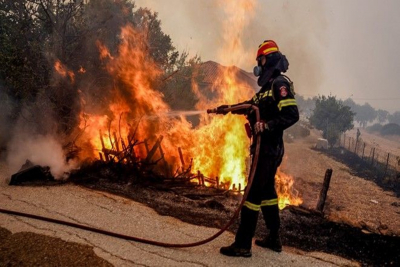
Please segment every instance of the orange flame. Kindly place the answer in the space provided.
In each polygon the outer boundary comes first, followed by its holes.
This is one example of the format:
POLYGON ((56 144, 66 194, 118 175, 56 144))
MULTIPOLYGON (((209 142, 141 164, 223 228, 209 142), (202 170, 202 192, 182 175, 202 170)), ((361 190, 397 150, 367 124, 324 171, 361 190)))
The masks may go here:
POLYGON ((82 74, 86 73, 86 70, 81 66, 80 65, 80 69, 77 71, 82 74))
MULTIPOLYGON (((219 176, 222 182, 230 184, 230 188, 241 185, 244 187, 247 174, 248 164, 246 164, 249 153, 249 140, 244 129, 244 125, 246 121, 244 117, 229 114, 223 117, 218 116, 207 118, 195 134, 198 144, 192 148, 192 152, 196 157, 194 161, 194 167, 213 176, 219 176)), ((255 7, 255 1, 229 1, 225 0, 220 2, 228 18, 223 26, 223 36, 225 41, 219 53, 222 61, 231 64, 238 63, 237 61, 242 58, 244 52, 241 35, 249 21, 247 15, 251 15, 255 7)), ((237 80, 237 73, 238 69, 234 67, 229 67, 222 70, 219 76, 214 82, 212 89, 216 91, 217 95, 213 102, 214 105, 227 104, 234 104, 249 99, 254 93, 253 89, 237 80)), ((211 106, 210 100, 203 96, 195 83, 193 87, 200 100, 196 107, 199 109, 205 109, 211 106)))
POLYGON ((60 60, 56 60, 54 67, 58 74, 59 74, 64 77, 69 77, 72 83, 76 82, 75 81, 75 76, 74 72, 71 71, 67 69, 67 67, 62 64, 60 60))
POLYGON ((106 46, 105 46, 98 40, 97 39, 96 44, 99 50, 100 54, 100 59, 111 58, 109 59, 114 59, 111 55, 111 54, 106 46))
MULTIPOLYGON (((136 31, 132 26, 124 26, 121 31, 121 37, 118 53, 114 55, 98 40, 97 45, 101 59, 107 61, 106 66, 109 73, 119 81, 111 90, 113 94, 103 114, 92 114, 85 109, 86 101, 81 101, 84 110, 81 114, 80 129, 84 130, 83 143, 88 144, 95 149, 88 157, 97 158, 99 152, 105 149, 112 149, 117 150, 121 143, 128 144, 131 140, 147 141, 150 146, 156 142, 162 135, 162 151, 169 166, 170 172, 182 167, 179 159, 178 148, 182 149, 185 163, 193 159, 192 171, 199 171, 208 177, 219 177, 220 182, 226 184, 231 188, 238 187, 244 188, 249 166, 248 160, 250 143, 244 128, 246 121, 244 117, 230 114, 224 116, 220 115, 211 116, 203 115, 199 126, 194 129, 185 117, 173 118, 159 115, 170 111, 170 107, 164 102, 162 93, 153 89, 154 83, 159 79, 161 71, 155 63, 151 61, 146 44, 146 34, 136 31), (150 116, 155 114, 159 116, 150 116)), ((217 95, 211 100, 207 98, 197 84, 193 81, 193 90, 200 100, 196 107, 199 111, 222 104, 233 104, 246 100, 253 96, 254 90, 248 85, 237 80, 237 73, 239 69, 235 67, 220 68, 220 72, 210 89, 217 95)), ((224 1, 229 16, 239 16, 229 21, 236 26, 226 25, 228 29, 225 35, 228 44, 223 50, 223 57, 234 54, 240 58, 243 47, 238 32, 242 31, 248 21, 243 18, 244 14, 234 1, 224 1)), ((147 148, 138 145, 134 147, 135 156, 144 159, 147 155, 147 148)), ((245 11, 250 12, 255 7, 254 1, 240 1, 245 11)), ((281 172, 278 180, 285 176, 281 172)), ((284 197, 282 203, 287 203, 284 197)))
MULTIPOLYGON (((100 52, 100 58, 107 59, 107 71, 124 84, 120 87, 111 88, 114 93, 104 113, 105 115, 92 115, 88 112, 81 114, 81 121, 80 128, 85 130, 85 138, 96 150, 100 151, 104 148, 117 150, 115 136, 123 143, 128 145, 131 140, 142 140, 147 139, 150 145, 156 141, 158 137, 163 136, 162 149, 168 162, 174 166, 178 165, 177 147, 186 148, 190 146, 189 140, 192 140, 191 126, 184 118, 178 119, 159 116, 150 120, 146 116, 168 112, 170 109, 163 99, 163 94, 153 89, 153 82, 158 79, 161 72, 155 63, 150 60, 146 50, 145 34, 136 31, 132 26, 122 27, 121 40, 117 56, 112 56, 106 47, 98 41, 97 45, 100 52)), ((135 146, 137 157, 146 158, 144 150, 135 146)), ((91 157, 97 157, 95 150, 91 157)))
POLYGON ((297 206, 303 203, 303 201, 300 197, 298 191, 297 191, 293 188, 294 180, 292 176, 285 174, 278 169, 276 176, 275 174, 275 178, 276 186, 275 186, 278 196, 278 203, 279 209, 283 210, 286 206, 290 205, 297 206))

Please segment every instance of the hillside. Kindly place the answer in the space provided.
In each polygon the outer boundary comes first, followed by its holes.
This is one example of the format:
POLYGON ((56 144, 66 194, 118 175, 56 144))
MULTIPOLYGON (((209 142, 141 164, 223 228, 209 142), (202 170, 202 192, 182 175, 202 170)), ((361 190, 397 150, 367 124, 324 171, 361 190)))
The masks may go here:
MULTIPOLYGON (((400 236, 400 220, 398 220, 400 212, 400 201, 393 192, 385 191, 373 182, 367 180, 354 174, 352 170, 344 164, 336 161, 328 156, 324 153, 312 149, 319 135, 316 131, 312 131, 310 136, 286 145, 286 156, 282 170, 294 176, 295 180, 295 186, 303 196, 304 200, 304 205, 308 207, 316 207, 317 201, 326 169, 331 168, 333 172, 325 210, 326 216, 331 220, 336 222, 349 224, 360 228, 367 232, 372 232, 400 236)), ((393 141, 385 140, 380 146, 396 147, 397 143, 393 141)))

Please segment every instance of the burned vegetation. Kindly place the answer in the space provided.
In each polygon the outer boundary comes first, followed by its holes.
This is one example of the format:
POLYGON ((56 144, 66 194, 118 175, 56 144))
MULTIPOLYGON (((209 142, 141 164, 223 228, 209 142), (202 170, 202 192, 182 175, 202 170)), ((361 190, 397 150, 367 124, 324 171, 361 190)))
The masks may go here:
MULTIPOLYGON (((99 161, 94 164, 83 168, 71 176, 70 181, 89 188, 108 192, 123 196, 142 203, 152 208, 162 215, 171 216, 192 224, 218 228, 223 227, 232 216, 241 199, 241 194, 236 191, 214 186, 206 186, 202 184, 202 178, 195 174, 186 179, 176 178, 168 178, 149 171, 144 172, 116 163, 107 163, 99 161)), ((359 228, 349 225, 337 223, 328 220, 321 211, 304 207, 288 206, 281 211, 283 244, 306 251, 318 251, 333 254, 359 262, 364 266, 374 266, 379 265, 396 266, 400 261, 400 237, 388 236, 375 233, 366 233, 359 228)), ((262 238, 267 232, 260 215, 256 238, 262 238)), ((238 221, 228 229, 235 233, 238 226, 238 221)))

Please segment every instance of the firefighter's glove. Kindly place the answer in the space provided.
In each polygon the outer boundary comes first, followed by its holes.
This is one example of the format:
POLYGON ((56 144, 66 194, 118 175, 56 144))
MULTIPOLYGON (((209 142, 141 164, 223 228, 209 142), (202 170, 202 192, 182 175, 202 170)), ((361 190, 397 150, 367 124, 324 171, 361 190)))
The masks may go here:
POLYGON ((258 134, 264 132, 264 131, 269 130, 269 128, 267 123, 263 121, 260 121, 255 123, 254 128, 255 134, 258 134))
POLYGON ((225 115, 230 112, 227 111, 225 110, 231 106, 226 105, 222 105, 218 107, 217 106, 216 113, 219 114, 225 115))

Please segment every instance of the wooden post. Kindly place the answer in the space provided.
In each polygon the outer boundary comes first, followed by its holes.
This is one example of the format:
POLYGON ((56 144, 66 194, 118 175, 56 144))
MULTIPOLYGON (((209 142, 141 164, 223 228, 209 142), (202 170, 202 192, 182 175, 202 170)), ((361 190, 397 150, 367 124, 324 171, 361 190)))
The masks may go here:
POLYGON ((361 158, 363 161, 364 153, 366 144, 364 141, 363 147, 362 158, 361 158))
POLYGON ((108 152, 105 152, 108 150, 106 150, 102 134, 101 130, 99 130, 99 135, 102 147, 102 151, 103 151, 105 157, 105 161, 108 162, 109 162, 109 156, 108 152))
POLYGON ((319 199, 316 207, 318 211, 323 212, 324 207, 329 187, 332 174, 332 169, 327 169, 325 175, 323 184, 322 188, 320 192, 319 199))
POLYGON ((103 150, 105 148, 104 141, 102 136, 102 132, 103 131, 99 130, 99 137, 101 142, 102 148, 103 150))
POLYGON ((146 154, 149 154, 149 148, 147 138, 146 140, 145 138, 144 143, 146 150, 146 154))
POLYGON ((386 165, 384 175, 383 177, 385 177, 387 172, 388 166, 389 161, 390 153, 388 153, 386 165))
POLYGON ((374 146, 372 154, 371 165, 373 165, 374 158, 375 152, 375 148, 374 146))
POLYGON ((198 177, 197 175, 198 180, 198 184, 201 185, 201 173, 198 169, 198 177))
POLYGON ((358 143, 358 139, 357 137, 355 144, 354 154, 355 153, 357 156, 357 149, 358 143))
POLYGON ((123 152, 124 150, 125 152, 127 148, 123 139, 121 139, 121 144, 123 152))
POLYGON ((216 187, 218 190, 219 186, 219 178, 220 177, 216 176, 216 187))
POLYGON ((181 148, 179 147, 178 146, 178 150, 180 158, 180 159, 182 166, 182 172, 184 172, 185 168, 185 164, 181 148))
MULTIPOLYGON (((151 159, 154 155, 156 151, 159 147, 162 140, 163 140, 163 136, 160 136, 150 151, 149 151, 145 160, 145 162, 149 163, 151 159)), ((145 140, 146 147, 146 151, 148 149, 147 142, 147 140, 145 140)))
POLYGON ((118 153, 120 152, 118 138, 117 140, 116 132, 114 132, 113 135, 114 135, 114 139, 116 150, 118 153))
POLYGON ((168 164, 166 160, 165 161, 165 156, 160 142, 159 147, 159 151, 161 155, 162 159, 164 163, 164 166, 167 178, 169 175, 170 177, 170 169, 168 164))
MULTIPOLYGON (((134 141, 129 141, 129 139, 127 140, 131 143, 128 144, 129 148, 132 151, 127 151, 128 153, 130 152, 132 157, 133 162, 136 162, 137 159, 134 148, 134 141)), ((123 140, 121 140, 123 145, 124 145, 126 150, 127 150, 128 147, 126 147, 123 140)))

